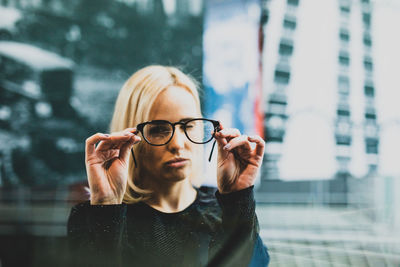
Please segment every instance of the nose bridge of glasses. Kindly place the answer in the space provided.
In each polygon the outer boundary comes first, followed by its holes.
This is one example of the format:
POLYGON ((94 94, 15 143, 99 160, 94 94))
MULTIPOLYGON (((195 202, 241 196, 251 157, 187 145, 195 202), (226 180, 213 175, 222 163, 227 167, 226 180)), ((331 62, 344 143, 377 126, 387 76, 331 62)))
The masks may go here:
POLYGON ((186 122, 178 121, 179 122, 171 123, 174 127, 177 125, 182 125, 184 127, 186 122))
POLYGON ((174 129, 170 140, 168 143, 179 143, 181 146, 188 139, 184 129, 185 127, 185 123, 183 122, 178 122, 174 123, 171 123, 174 129), (180 131, 176 129, 175 125, 181 125, 181 129, 180 131))
POLYGON ((176 126, 178 125, 182 126, 179 128, 181 128, 181 132, 183 133, 185 132, 185 128, 186 126, 185 122, 179 121, 178 122, 172 123, 171 123, 173 127, 175 132, 176 132, 176 126))

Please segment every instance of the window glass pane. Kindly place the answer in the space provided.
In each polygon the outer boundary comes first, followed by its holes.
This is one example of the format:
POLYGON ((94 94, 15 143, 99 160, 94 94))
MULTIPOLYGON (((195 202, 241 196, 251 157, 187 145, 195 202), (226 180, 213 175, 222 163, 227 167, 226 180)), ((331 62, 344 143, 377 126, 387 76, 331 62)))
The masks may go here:
POLYGON ((296 20, 295 18, 287 17, 289 16, 285 17, 283 24, 284 28, 288 29, 293 30, 296 28, 296 20))
POLYGON ((288 5, 297 6, 299 5, 299 0, 287 0, 288 5))
POLYGON ((285 70, 276 70, 275 73, 275 79, 274 77, 275 82, 283 84, 288 84, 290 79, 290 72, 285 70))

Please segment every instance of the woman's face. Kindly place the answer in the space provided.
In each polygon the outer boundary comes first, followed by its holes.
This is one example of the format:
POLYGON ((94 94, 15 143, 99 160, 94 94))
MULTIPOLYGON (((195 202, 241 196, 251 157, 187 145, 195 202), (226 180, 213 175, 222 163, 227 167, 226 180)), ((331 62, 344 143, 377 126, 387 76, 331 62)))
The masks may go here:
MULTIPOLYGON (((164 182, 168 181, 173 182, 181 181, 190 176, 194 165, 196 150, 199 145, 192 143, 186 136, 180 124, 176 125, 174 134, 169 143, 163 146, 152 146, 143 141, 144 148, 139 156, 141 164, 141 175, 145 179, 155 179, 164 182)), ((185 89, 181 87, 169 87, 158 96, 151 109, 149 121, 154 120, 166 120, 173 123, 187 119, 201 117, 193 96, 185 89)))

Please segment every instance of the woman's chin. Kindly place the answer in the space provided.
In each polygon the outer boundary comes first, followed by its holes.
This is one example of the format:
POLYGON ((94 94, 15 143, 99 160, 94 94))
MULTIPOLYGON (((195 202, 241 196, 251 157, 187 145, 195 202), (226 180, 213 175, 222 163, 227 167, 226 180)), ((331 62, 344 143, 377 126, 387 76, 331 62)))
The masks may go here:
POLYGON ((169 171, 165 173, 164 179, 171 181, 175 181, 177 182, 182 181, 188 178, 190 174, 190 172, 186 169, 188 168, 182 168, 184 169, 179 169, 169 170, 169 171))

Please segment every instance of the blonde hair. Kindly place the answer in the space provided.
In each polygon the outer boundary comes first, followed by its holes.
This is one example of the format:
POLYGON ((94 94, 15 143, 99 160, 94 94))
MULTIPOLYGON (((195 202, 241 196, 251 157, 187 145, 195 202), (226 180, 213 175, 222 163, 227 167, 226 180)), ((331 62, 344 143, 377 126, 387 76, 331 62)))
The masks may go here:
MULTIPOLYGON (((152 65, 141 69, 134 73, 125 83, 121 89, 115 104, 114 112, 110 127, 111 132, 121 131, 129 127, 133 127, 142 122, 148 121, 151 108, 158 95, 166 89, 172 86, 176 86, 184 88, 193 95, 199 114, 201 114, 201 110, 197 82, 192 78, 174 67, 156 65, 152 65)), ((122 202, 129 203, 133 203, 144 200, 149 198, 153 192, 151 190, 140 188, 139 182, 140 164, 140 157, 136 157, 137 163, 136 168, 131 155, 129 159, 127 188, 122 202)), ((195 153, 199 158, 193 162, 194 166, 190 179, 194 185, 200 185, 199 176, 202 165, 202 153, 195 153)), ((136 156, 143 150, 142 142, 132 147, 136 156)))

